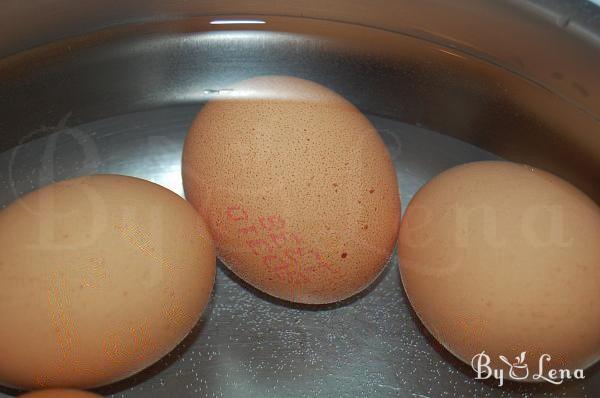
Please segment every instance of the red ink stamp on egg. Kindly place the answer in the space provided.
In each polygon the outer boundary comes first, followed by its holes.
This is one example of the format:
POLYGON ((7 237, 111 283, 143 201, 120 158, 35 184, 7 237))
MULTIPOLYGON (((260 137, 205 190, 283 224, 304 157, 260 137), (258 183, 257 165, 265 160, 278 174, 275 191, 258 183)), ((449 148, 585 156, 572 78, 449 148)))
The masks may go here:
POLYGON ((291 298, 301 295, 304 285, 311 283, 311 274, 322 268, 335 275, 339 272, 316 248, 306 247, 301 236, 294 232, 289 230, 286 220, 279 214, 254 216, 241 205, 235 205, 226 208, 226 218, 235 223, 232 227, 236 229, 239 234, 245 237, 243 241, 245 247, 249 249, 254 256, 260 257, 261 263, 269 273, 273 273, 278 281, 289 285, 291 298), (253 218, 257 222, 252 222, 253 218))
POLYGON ((248 215, 246 211, 242 209, 238 206, 234 206, 232 207, 228 207, 227 210, 227 215, 229 219, 236 222, 239 221, 247 221, 248 219, 248 215))

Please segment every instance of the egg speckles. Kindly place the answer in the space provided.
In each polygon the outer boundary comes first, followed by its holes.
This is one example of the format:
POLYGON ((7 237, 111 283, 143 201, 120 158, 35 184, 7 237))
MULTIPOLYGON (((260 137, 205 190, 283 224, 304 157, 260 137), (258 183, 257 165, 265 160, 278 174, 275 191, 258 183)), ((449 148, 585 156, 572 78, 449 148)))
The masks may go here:
POLYGON ((219 255, 236 274, 254 286, 276 297, 311 304, 332 302, 346 298, 365 288, 377 277, 392 253, 399 223, 400 205, 395 170, 383 142, 370 122, 350 103, 330 90, 313 82, 289 77, 270 76, 251 79, 236 84, 228 95, 205 105, 194 122, 185 143, 183 158, 183 179, 186 196, 208 222, 216 242, 219 255))
POLYGON ((546 369, 574 369, 586 367, 600 359, 600 256, 600 210, 594 202, 568 183, 546 172, 522 165, 506 162, 477 162, 452 168, 435 177, 418 192, 409 205, 402 223, 398 247, 402 280, 410 301, 423 323, 440 342, 463 361, 470 363, 474 355, 485 351, 491 358, 491 367, 505 370, 506 378, 510 377, 509 369, 500 359, 500 355, 513 360, 525 352, 521 366, 528 365, 531 372, 538 371, 540 357, 546 353, 552 358, 543 365, 546 369))

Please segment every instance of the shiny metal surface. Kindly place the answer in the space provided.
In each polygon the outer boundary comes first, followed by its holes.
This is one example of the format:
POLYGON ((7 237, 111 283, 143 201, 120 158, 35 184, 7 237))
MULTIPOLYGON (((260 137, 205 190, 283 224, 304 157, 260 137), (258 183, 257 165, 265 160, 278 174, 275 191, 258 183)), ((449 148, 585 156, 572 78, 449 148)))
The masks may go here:
POLYGON ((322 21, 335 21, 413 35, 433 40, 451 48, 459 48, 486 58, 514 70, 579 102, 598 113, 600 109, 600 96, 596 90, 600 83, 597 65, 600 60, 600 7, 587 0, 343 0, 255 0, 251 1, 241 0, 122 0, 116 3, 99 0, 76 1, 70 0, 5 0, 0 15, 0 57, 57 40, 121 25, 204 16, 227 17, 249 14, 255 17, 274 16, 302 17, 322 21))
MULTIPOLYGON (((0 205, 5 205, 21 194, 53 181, 94 172, 122 173, 152 180, 181 194, 180 154, 186 130, 201 104, 238 79, 259 74, 289 74, 315 80, 341 93, 370 116, 392 152, 400 183, 404 207, 422 184, 440 171, 463 162, 498 157, 532 164, 560 174, 600 201, 600 119, 598 75, 573 74, 573 70, 591 70, 598 65, 599 52, 589 51, 580 59, 582 49, 593 49, 592 38, 571 48, 576 56, 567 62, 550 63, 537 52, 507 67, 510 57, 525 51, 499 47, 501 63, 487 62, 478 43, 465 43, 465 52, 431 35, 424 40, 416 24, 402 35, 392 32, 393 12, 378 14, 380 29, 348 24, 362 14, 358 0, 338 9, 317 0, 307 9, 308 19, 260 16, 266 23, 259 26, 212 26, 210 17, 186 18, 195 1, 147 2, 141 22, 62 41, 0 59, 0 205), (169 21, 156 20, 163 7, 173 6, 169 21), (324 21, 335 12, 344 23, 324 21), (511 73, 531 67, 530 74, 511 73)), ((511 384, 501 387, 473 380, 469 368, 452 357, 427 334, 411 311, 402 291, 394 257, 381 278, 365 293, 349 301, 328 307, 293 306, 262 295, 220 267, 213 299, 197 329, 170 356, 138 376, 100 390, 104 395, 119 397, 220 397, 405 396, 410 397, 469 396, 600 396, 599 365, 588 371, 586 380, 558 386, 511 384)), ((66 8, 67 1, 50 1, 43 4, 63 4, 55 10, 59 20, 71 21, 64 28, 81 28, 46 37, 50 27, 41 23, 26 37, 1 35, 3 42, 45 38, 49 40, 86 31, 82 7, 66 8)), ((113 26, 128 22, 140 3, 123 1, 119 10, 110 5, 100 10, 89 31, 105 26, 100 23, 114 17, 113 26)), ((226 1, 206 4, 208 12, 222 6, 228 15, 240 2, 226 1)), ((2 18, 28 11, 33 16, 32 2, 20 9, 15 1, 2 18)), ((512 2, 497 2, 498 16, 509 17, 512 2)), ((276 10, 298 16, 303 12, 283 1, 276 10)), ((567 36, 557 47, 567 46, 576 36, 567 36)), ((529 18, 519 14, 515 24, 521 26, 529 18)), ((456 5, 456 14, 466 2, 445 2, 456 5)), ((14 391, 2 390, 0 396, 15 395, 14 391)), ((249 2, 259 9, 268 2, 249 2)), ((479 17, 491 9, 476 8, 479 17)), ((84 14, 91 17, 94 6, 84 14)))
MULTIPOLYGON (((12 147, 41 126, 52 125, 70 112, 72 124, 76 125, 119 114, 160 107, 201 102, 215 95, 215 91, 239 79, 263 74, 288 74, 317 81, 337 91, 365 111, 427 128, 474 144, 511 160, 529 163, 553 172, 573 182, 596 199, 600 198, 600 110, 586 109, 577 101, 476 57, 414 37, 352 25, 297 18, 265 17, 266 25, 210 25, 211 17, 129 26, 64 41, 0 60, 0 150, 12 147)), ((586 86, 585 91, 591 94, 596 86, 586 86)))
MULTIPOLYGON (((212 301, 198 327, 171 355, 138 376, 99 390, 104 395, 118 397, 269 397, 360 396, 407 397, 476 396, 480 397, 541 396, 597 397, 600 392, 600 370, 597 366, 586 373, 587 380, 558 386, 535 384, 510 384, 501 388, 474 380, 469 368, 454 358, 432 339, 416 319, 402 291, 395 255, 380 279, 367 291, 357 297, 336 305, 317 307, 294 305, 271 298, 246 285, 220 265, 212 301)), ((191 105, 121 115, 74 127, 66 116, 52 135, 35 140, 0 155, 0 203, 5 204, 17 196, 51 181, 97 172, 118 173, 145 178, 165 186, 181 194, 180 158, 184 136, 199 106, 191 105)), ((471 145, 418 127, 371 115, 371 119, 384 139, 396 165, 404 207, 423 183, 443 170, 461 163, 498 157, 471 145)))

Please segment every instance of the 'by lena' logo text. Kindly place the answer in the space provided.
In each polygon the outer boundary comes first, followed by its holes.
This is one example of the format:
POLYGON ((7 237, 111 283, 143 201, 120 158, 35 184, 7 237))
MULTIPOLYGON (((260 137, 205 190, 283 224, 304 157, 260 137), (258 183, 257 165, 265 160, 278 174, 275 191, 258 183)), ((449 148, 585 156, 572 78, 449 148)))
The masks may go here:
MULTIPOLYGON (((515 361, 511 363, 505 356, 500 355, 499 359, 508 366, 508 376, 513 380, 527 380, 528 378, 534 381, 545 381, 558 385, 569 379, 584 379, 583 369, 577 369, 573 371, 566 369, 546 369, 545 366, 551 359, 550 354, 542 354, 539 358, 537 371, 531 370, 531 376, 529 366, 525 363, 526 353, 524 350, 519 356, 515 357, 515 361)), ((473 369, 477 374, 476 379, 482 380, 492 378, 498 380, 499 386, 504 385, 505 369, 491 368, 491 357, 483 351, 474 356, 471 361, 471 365, 473 369)))

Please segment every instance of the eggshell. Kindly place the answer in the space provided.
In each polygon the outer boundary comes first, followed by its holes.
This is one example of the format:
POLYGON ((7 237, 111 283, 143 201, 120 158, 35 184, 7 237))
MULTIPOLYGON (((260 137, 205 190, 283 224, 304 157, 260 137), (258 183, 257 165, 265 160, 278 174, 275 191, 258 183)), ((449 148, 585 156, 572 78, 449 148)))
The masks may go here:
POLYGON ((169 190, 141 179, 115 175, 96 175, 56 183, 26 195, 0 212, 0 345, 0 384, 26 389, 61 387, 89 388, 114 382, 129 376, 154 363, 174 348, 197 322, 209 299, 215 275, 215 252, 208 228, 190 204, 169 190))
POLYGON ((409 205, 402 223, 399 239, 400 270, 405 290, 417 314, 432 335, 451 352, 467 363, 484 350, 491 360, 490 368, 504 370, 504 378, 535 380, 533 374, 546 374, 552 369, 584 369, 600 359, 600 210, 594 202, 575 187, 555 176, 529 166, 506 162, 477 162, 456 167, 442 173, 421 188, 409 205), (515 367, 511 376, 511 368, 500 359, 501 354, 515 367), (540 369, 540 359, 545 353, 551 357, 548 362, 544 356, 540 369), (530 376, 523 377, 527 369, 530 376))
POLYGON ((183 157, 183 179, 186 196, 205 218, 215 239, 218 255, 231 270, 247 282, 268 294, 287 300, 312 304, 330 303, 352 296, 366 287, 379 275, 395 247, 400 215, 400 203, 395 170, 385 146, 374 127, 353 105, 332 91, 316 83, 296 78, 281 76, 265 76, 251 79, 235 84, 218 98, 205 105, 191 127, 185 143, 183 157))
POLYGON ((49 389, 47 390, 41 390, 32 392, 19 396, 21 398, 98 398, 102 396, 84 391, 69 389, 49 389))

